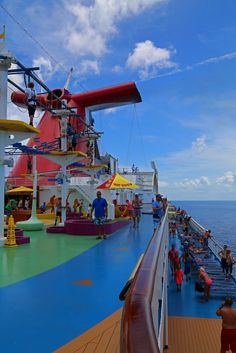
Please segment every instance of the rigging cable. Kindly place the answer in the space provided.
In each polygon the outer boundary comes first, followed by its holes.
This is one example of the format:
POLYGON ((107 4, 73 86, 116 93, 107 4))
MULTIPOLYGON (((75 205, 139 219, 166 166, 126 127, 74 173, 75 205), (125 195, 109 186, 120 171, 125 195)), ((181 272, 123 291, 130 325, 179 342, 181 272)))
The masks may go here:
POLYGON ((130 162, 130 159, 129 159, 131 144, 134 128, 134 124, 135 116, 133 111, 130 127, 130 130, 128 142, 127 151, 126 161, 127 167, 130 162))
POLYGON ((141 126, 139 119, 139 117, 137 113, 136 104, 134 104, 134 114, 136 118, 137 124, 138 132, 141 138, 141 142, 142 146, 141 145, 145 164, 148 166, 146 155, 146 151, 143 137, 142 133, 141 126))
MULTIPOLYGON (((13 16, 0 2, 0 6, 15 23, 31 38, 41 49, 52 61, 60 67, 61 67, 64 72, 65 72, 68 76, 70 71, 67 71, 64 66, 53 57, 38 40, 34 38, 32 34, 13 16)), ((82 84, 78 82, 78 83, 84 91, 88 91, 87 90, 82 84)))
MULTIPOLYGON (((12 20, 16 22, 19 27, 37 44, 38 44, 45 53, 57 64, 62 67, 63 70, 68 74, 69 74, 62 65, 55 60, 47 51, 41 44, 41 43, 32 36, 30 32, 23 27, 23 25, 9 12, 0 2, 0 7, 10 16, 12 20)), ((33 75, 32 72, 30 76, 35 80, 36 78, 36 82, 37 80, 40 82, 37 82, 39 84, 45 89, 49 92, 50 91, 54 97, 54 95, 53 92, 48 89, 46 85, 41 81, 35 73, 33 75)), ((96 131, 84 121, 80 118, 79 114, 78 113, 77 118, 82 121, 82 125, 83 124, 96 134, 96 131)), ((59 101, 61 101, 63 106, 67 108, 67 109, 71 109, 66 105, 68 104, 65 105, 62 100, 57 97, 59 101)), ((25 67, 18 61, 17 60, 17 65, 21 67, 23 69, 25 69, 25 67)), ((45 109, 49 111, 51 110, 49 109, 45 109)))
POLYGON ((44 47, 38 40, 34 38, 30 32, 26 29, 25 28, 9 11, 0 3, 0 6, 8 15, 25 33, 43 50, 53 62, 60 65, 64 71, 68 74, 70 72, 67 72, 63 66, 59 63, 54 58, 44 47))

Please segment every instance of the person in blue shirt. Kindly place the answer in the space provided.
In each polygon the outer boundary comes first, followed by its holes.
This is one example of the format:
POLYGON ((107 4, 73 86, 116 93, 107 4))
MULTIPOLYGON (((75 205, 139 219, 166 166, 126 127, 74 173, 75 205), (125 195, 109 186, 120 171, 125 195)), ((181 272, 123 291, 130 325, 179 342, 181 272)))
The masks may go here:
POLYGON ((164 211, 162 199, 162 195, 158 194, 156 196, 156 200, 152 202, 153 217, 154 229, 155 230, 157 226, 157 225, 160 221, 160 220, 164 214, 164 211))
POLYGON ((92 204, 91 214, 91 218, 92 216, 93 210, 95 213, 95 219, 94 221, 97 226, 98 230, 98 235, 97 239, 106 239, 104 224, 105 220, 107 217, 107 203, 106 199, 102 198, 101 195, 101 191, 97 191, 97 198, 95 199, 94 200, 92 204))

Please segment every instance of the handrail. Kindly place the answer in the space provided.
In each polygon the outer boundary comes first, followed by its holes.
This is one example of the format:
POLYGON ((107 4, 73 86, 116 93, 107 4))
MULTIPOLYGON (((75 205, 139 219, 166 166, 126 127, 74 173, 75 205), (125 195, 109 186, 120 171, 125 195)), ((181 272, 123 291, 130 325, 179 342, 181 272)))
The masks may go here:
MULTIPOLYGON (((212 237, 208 239, 208 246, 218 260, 220 260, 219 252, 224 249, 223 248, 214 238, 215 237, 212 237)), ((203 236, 206 231, 206 229, 198 223, 192 218, 191 218, 189 223, 192 228, 197 231, 203 236)), ((235 281, 236 279, 236 268, 234 265, 232 275, 235 281)))
POLYGON ((165 326, 167 314, 166 295, 167 291, 166 268, 167 262, 166 262, 168 247, 168 212, 166 212, 148 245, 147 249, 137 272, 125 301, 121 323, 120 353, 141 353, 145 352, 152 353, 158 353, 162 352, 164 337, 167 330, 165 326))

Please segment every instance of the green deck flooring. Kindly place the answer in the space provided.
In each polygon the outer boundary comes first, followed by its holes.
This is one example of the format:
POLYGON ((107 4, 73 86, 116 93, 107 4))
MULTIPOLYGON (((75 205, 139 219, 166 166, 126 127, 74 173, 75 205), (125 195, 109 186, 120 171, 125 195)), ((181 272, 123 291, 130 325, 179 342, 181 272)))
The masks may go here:
POLYGON ((33 231, 24 232, 25 235, 30 236, 30 243, 11 248, 0 247, 0 288, 31 277, 43 272, 51 269, 71 259, 97 244, 101 240, 96 240, 96 236, 72 236, 64 234, 47 234, 45 230, 31 232, 33 231))

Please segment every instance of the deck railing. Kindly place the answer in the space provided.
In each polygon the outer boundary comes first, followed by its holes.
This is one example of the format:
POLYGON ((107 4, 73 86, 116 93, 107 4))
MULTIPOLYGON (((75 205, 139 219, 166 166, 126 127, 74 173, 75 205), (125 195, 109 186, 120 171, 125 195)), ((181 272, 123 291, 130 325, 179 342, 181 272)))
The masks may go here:
MULTIPOLYGON (((212 237, 208 239, 208 246, 211 250, 217 259, 220 260, 219 252, 224 249, 223 248, 214 238, 215 237, 212 237)), ((193 219, 191 218, 189 223, 192 228, 203 236, 206 231, 206 229, 199 224, 193 219)), ((232 275, 235 281, 236 281, 236 268, 234 265, 232 275)))
POLYGON ((168 212, 166 212, 154 234, 150 242, 135 276, 125 302, 121 324, 120 353, 141 353, 145 352, 152 353, 159 353, 163 352, 163 348, 168 345, 167 308, 167 289, 168 255, 169 228, 168 223, 168 212))

